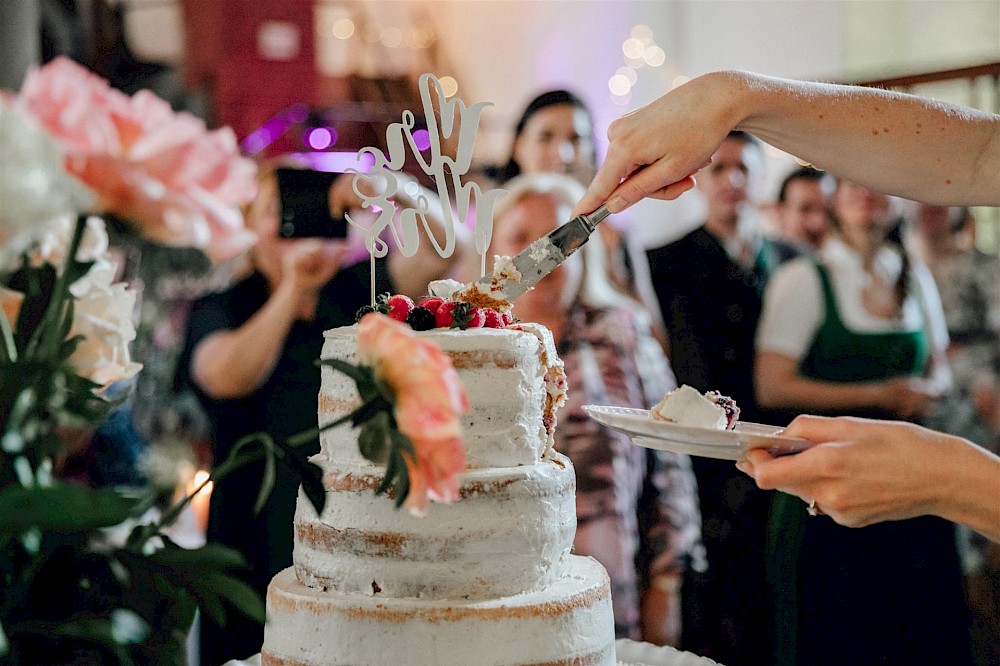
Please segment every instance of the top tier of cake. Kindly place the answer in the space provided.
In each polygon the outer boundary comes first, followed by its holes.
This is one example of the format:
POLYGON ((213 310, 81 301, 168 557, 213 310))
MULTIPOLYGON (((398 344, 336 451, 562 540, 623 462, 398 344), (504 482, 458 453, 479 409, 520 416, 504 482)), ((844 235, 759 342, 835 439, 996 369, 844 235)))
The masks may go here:
MULTIPOLYGON (((536 464, 551 448, 556 410, 565 399, 566 387, 565 376, 549 331, 538 325, 520 324, 515 328, 454 330, 438 329, 417 333, 437 344, 449 356, 469 399, 470 409, 462 417, 462 435, 469 469, 536 464)), ((319 424, 325 425, 359 407, 360 400, 352 379, 324 365, 319 400, 319 424)), ((321 437, 322 452, 329 460, 345 464, 369 464, 359 453, 356 433, 349 423, 326 431, 321 437)), ((356 325, 326 331, 321 358, 356 362, 356 325)))

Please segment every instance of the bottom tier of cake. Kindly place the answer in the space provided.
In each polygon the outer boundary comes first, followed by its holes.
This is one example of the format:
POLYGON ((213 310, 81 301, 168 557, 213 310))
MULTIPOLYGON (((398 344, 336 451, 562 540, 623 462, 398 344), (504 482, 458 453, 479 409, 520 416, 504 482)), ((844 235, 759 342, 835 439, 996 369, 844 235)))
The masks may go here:
POLYGON ((384 664, 488 666, 615 666, 615 643, 609 581, 603 566, 588 557, 571 556, 565 577, 537 592, 479 601, 456 599, 434 600, 341 594, 306 587, 297 580, 292 567, 273 578, 267 594, 267 619, 261 666, 380 666, 384 664))

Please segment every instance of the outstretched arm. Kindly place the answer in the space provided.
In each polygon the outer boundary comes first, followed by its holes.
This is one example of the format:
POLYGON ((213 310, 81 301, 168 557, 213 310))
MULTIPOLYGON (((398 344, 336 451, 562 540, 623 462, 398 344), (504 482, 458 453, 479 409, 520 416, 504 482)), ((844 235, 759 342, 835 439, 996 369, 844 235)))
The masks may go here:
POLYGON ((706 163, 730 130, 744 130, 780 149, 843 177, 883 192, 926 202, 950 205, 1000 205, 1000 116, 910 95, 870 88, 785 80, 744 72, 729 71, 704 74, 612 123, 608 130, 609 146, 607 157, 574 213, 589 212, 607 201, 615 213, 646 197, 673 199, 691 187, 691 176, 706 163))
POLYGON ((784 433, 818 442, 816 446, 794 456, 772 458, 762 450, 752 450, 738 467, 753 477, 761 488, 781 490, 815 503, 819 508, 840 524, 857 527, 887 520, 900 520, 930 513, 963 524, 1000 543, 1000 458, 962 438, 940 433, 910 423, 870 420, 848 417, 831 418, 800 416, 790 424, 784 433))

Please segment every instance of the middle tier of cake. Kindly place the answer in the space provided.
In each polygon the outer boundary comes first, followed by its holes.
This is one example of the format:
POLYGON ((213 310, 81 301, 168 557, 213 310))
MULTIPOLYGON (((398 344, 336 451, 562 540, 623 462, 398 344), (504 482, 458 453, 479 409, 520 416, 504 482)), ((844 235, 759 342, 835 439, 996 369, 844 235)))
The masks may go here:
POLYGON ((482 599, 521 593, 549 585, 563 574, 575 533, 575 475, 569 459, 556 452, 534 464, 514 467, 471 470, 461 477, 459 501, 431 506, 432 519, 419 519, 400 509, 387 497, 374 494, 385 468, 368 465, 343 465, 321 460, 327 499, 322 516, 317 516, 311 504, 300 495, 295 516, 294 566, 298 580, 309 587, 353 594, 402 597, 482 599))

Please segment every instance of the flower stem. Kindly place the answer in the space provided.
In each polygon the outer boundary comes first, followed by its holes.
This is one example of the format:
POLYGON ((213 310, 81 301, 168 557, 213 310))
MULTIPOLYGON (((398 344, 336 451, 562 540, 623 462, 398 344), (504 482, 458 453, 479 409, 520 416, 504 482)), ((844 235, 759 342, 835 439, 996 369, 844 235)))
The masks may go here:
MULTIPOLYGON (((77 266, 76 255, 82 240, 86 225, 87 215, 78 215, 63 271, 57 277, 48 304, 41 320, 37 327, 33 330, 25 348, 25 356, 30 358, 38 346, 47 342, 46 338, 57 333, 60 329, 60 322, 67 305, 66 297, 73 281, 78 277, 73 269, 77 266)), ((56 344, 63 342, 59 339, 56 344)))
MULTIPOLYGON (((155 523, 151 524, 151 529, 147 531, 147 538, 159 532, 176 521, 185 508, 194 498, 201 491, 211 482, 220 481, 231 473, 250 463, 258 461, 264 457, 265 453, 262 447, 248 452, 243 448, 234 448, 224 461, 213 470, 207 479, 168 509, 155 523)), ((322 432, 350 421, 362 407, 342 417, 321 427, 311 428, 290 436, 285 440, 288 445, 296 448, 309 442, 319 436, 322 432)))

